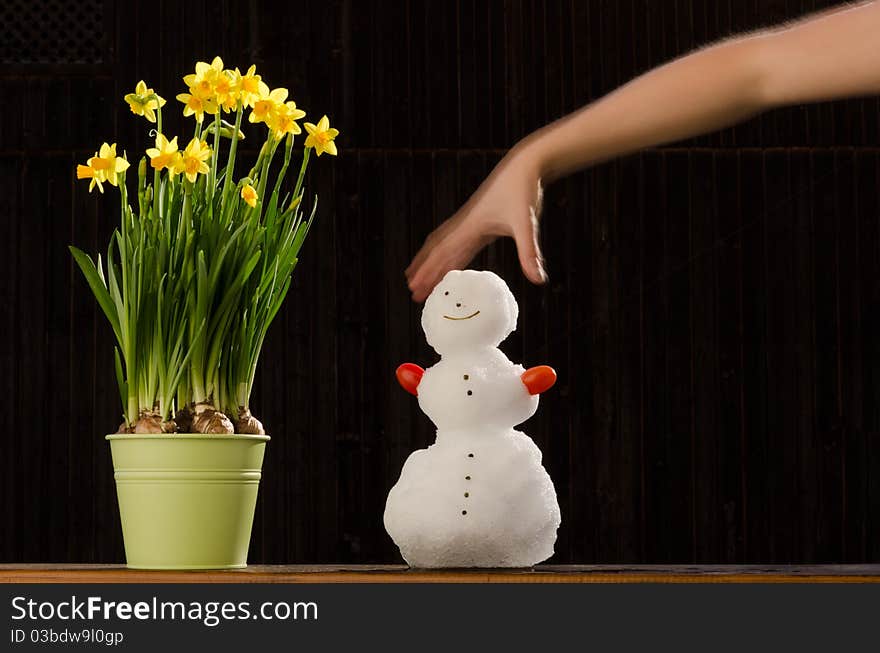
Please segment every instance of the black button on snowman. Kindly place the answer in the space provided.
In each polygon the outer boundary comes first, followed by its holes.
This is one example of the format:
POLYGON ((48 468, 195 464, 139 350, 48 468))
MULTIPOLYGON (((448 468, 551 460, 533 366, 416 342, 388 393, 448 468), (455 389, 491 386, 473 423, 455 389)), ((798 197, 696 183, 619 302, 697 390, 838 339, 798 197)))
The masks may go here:
POLYGON ((406 460, 397 483, 389 492, 384 518, 385 526, 409 566, 426 568, 447 567, 521 567, 534 565, 552 555, 561 517, 552 481, 541 463, 542 454, 530 437, 512 428, 536 413, 539 394, 552 386, 556 377, 552 369, 544 365, 527 370, 511 362, 497 347, 516 327, 518 304, 504 281, 492 272, 467 270, 448 272, 425 302, 421 322, 427 340, 442 359, 426 370, 408 362, 397 369, 398 380, 405 389, 418 396, 419 406, 437 427, 436 442, 428 448, 413 452, 406 460))

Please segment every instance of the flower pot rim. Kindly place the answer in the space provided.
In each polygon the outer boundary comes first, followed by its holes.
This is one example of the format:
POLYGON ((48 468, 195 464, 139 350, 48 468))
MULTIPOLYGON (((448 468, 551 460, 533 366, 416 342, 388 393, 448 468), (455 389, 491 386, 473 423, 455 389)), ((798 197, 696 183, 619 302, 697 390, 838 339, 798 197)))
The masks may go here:
POLYGON ((203 440, 207 441, 226 440, 251 440, 261 442, 265 442, 270 440, 270 436, 266 435, 246 434, 213 434, 191 433, 147 434, 135 434, 115 433, 104 436, 107 441, 118 440, 161 440, 165 441, 176 440, 203 440))

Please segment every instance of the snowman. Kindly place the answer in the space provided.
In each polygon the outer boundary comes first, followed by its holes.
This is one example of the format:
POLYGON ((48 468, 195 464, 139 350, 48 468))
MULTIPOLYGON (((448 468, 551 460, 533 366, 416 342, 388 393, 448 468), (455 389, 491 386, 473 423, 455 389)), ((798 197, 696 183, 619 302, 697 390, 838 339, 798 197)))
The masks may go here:
POLYGON ((385 527, 410 566, 424 568, 449 567, 528 567, 551 557, 561 516, 553 483, 541 463, 542 454, 531 438, 513 428, 536 413, 539 394, 554 385, 557 374, 547 365, 526 369, 511 362, 497 347, 515 328, 519 309, 505 281, 490 271, 449 271, 424 303, 422 326, 427 340, 442 359, 427 370, 408 362, 397 369, 397 378, 404 389, 417 396, 420 408, 437 427, 435 444, 411 454, 403 466, 399 480, 388 495, 384 518, 385 527))

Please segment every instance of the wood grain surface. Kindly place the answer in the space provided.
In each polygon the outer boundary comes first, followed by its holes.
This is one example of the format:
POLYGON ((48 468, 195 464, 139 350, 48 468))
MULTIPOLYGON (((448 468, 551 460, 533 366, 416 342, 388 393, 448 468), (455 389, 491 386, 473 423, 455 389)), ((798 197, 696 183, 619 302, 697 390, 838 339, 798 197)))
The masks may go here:
POLYGON ((531 569, 463 570, 419 570, 396 565, 254 565, 242 570, 220 571, 167 571, 129 570, 120 565, 0 565, 0 583, 398 583, 676 583, 880 583, 880 565, 753 566, 737 565, 702 565, 680 566, 642 565, 619 566, 603 565, 541 565, 531 569))

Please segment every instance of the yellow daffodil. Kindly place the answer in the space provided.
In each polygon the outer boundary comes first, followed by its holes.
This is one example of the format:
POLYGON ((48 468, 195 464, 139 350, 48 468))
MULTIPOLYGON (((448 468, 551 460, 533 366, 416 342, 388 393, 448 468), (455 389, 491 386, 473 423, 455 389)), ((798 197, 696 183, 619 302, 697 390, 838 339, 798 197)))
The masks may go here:
POLYGON ((214 87, 218 77, 222 75, 223 71, 223 60, 219 57, 215 57, 211 64, 204 62, 197 62, 195 74, 186 75, 183 80, 192 94, 203 100, 216 100, 214 87))
POLYGON ((305 112, 297 108, 295 102, 289 100, 289 102, 278 104, 270 115, 267 123, 273 134, 274 138, 279 140, 283 138, 285 134, 290 133, 295 135, 303 133, 300 127, 295 121, 302 118, 306 115, 305 112))
POLYGON ((278 106, 283 104, 287 98, 289 91, 285 88, 277 88, 270 91, 266 84, 261 81, 258 83, 259 91, 259 98, 252 104, 253 108, 248 120, 253 123, 263 122, 267 123, 278 106))
POLYGON ((209 168, 205 162, 211 155, 211 151, 206 142, 193 138, 187 146, 181 156, 178 160, 175 169, 175 173, 184 173, 191 183, 195 182, 198 174, 208 174, 209 168))
POLYGON ((130 93, 124 96, 125 100, 134 114, 144 116, 151 122, 156 122, 155 110, 165 105, 166 101, 155 93, 153 89, 147 87, 145 82, 141 79, 136 86, 134 93, 130 93))
POLYGON ((116 144, 107 144, 105 141, 97 153, 87 161, 87 165, 95 171, 101 173, 104 178, 102 181, 106 181, 115 187, 117 184, 117 175, 125 171, 129 166, 129 162, 123 157, 117 157, 116 152, 116 144))
POLYGON ((241 74, 238 68, 235 69, 235 74, 238 81, 238 88, 241 101, 244 107, 252 107, 255 102, 260 98, 260 93, 259 86, 261 82, 261 76, 255 74, 256 65, 251 65, 245 73, 241 74))
POLYGON ((314 148, 318 156, 325 152, 331 155, 337 155, 337 149, 334 140, 339 133, 337 129, 329 127, 329 119, 325 114, 317 125, 307 122, 304 125, 309 135, 306 137, 305 146, 314 148))
POLYGON ((172 176, 177 174, 177 165, 181 155, 178 149, 177 137, 176 136, 170 141, 162 134, 157 134, 155 143, 156 147, 147 149, 146 152, 150 159, 151 166, 156 170, 168 169, 172 176))
POLYGON ((96 185, 101 193, 103 193, 103 182, 107 180, 102 171, 95 170, 92 166, 79 164, 76 169, 77 179, 91 179, 89 187, 89 192, 91 192, 96 185))
POLYGON ((215 100, 202 98, 197 95, 193 92, 176 95, 176 99, 184 103, 183 115, 186 117, 191 115, 195 115, 197 122, 201 123, 204 119, 204 114, 207 113, 215 116, 219 110, 218 106, 215 100))
POLYGON ((255 208, 258 199, 258 195, 255 189, 250 183, 241 188, 241 194, 240 192, 242 198, 250 207, 255 208))
POLYGON ((219 106, 226 112, 236 111, 240 93, 239 88, 239 80, 240 74, 237 69, 235 71, 229 70, 223 70, 221 74, 216 78, 214 85, 214 91, 216 100, 219 106))

